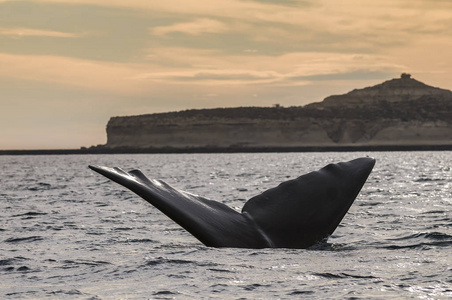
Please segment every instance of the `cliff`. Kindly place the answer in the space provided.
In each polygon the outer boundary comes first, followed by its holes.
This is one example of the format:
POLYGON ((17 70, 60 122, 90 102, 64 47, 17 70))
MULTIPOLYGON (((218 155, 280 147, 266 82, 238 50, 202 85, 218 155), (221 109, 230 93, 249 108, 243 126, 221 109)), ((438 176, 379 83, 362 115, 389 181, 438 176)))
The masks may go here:
POLYGON ((309 104, 303 107, 247 107, 207 109, 111 118, 107 126, 107 148, 150 148, 155 149, 172 148, 176 149, 199 148, 288 148, 316 146, 414 145, 452 145, 452 91, 432 87, 413 79, 407 74, 402 74, 401 78, 390 80, 376 86, 353 90, 346 94, 327 97, 322 102, 309 104))

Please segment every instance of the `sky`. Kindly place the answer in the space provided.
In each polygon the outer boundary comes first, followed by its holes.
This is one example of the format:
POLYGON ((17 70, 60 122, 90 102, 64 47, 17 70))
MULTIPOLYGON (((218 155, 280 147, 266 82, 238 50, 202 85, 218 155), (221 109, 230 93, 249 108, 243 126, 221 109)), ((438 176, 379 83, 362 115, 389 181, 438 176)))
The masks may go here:
POLYGON ((452 90, 452 0, 279 0, 56 0, 10 1, 0 0, 0 149, 73 149, 106 143, 106 125, 110 117, 204 108, 248 106, 299 106, 321 101, 327 96, 344 93, 399 77, 402 72, 410 73, 415 79, 436 87, 452 90))

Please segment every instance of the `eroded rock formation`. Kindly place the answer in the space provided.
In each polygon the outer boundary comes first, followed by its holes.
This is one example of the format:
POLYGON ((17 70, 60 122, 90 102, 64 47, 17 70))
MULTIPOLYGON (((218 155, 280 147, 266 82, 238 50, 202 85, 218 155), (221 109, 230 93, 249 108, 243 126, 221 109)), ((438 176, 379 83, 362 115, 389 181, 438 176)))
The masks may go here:
POLYGON ((452 91, 431 87, 412 78, 407 74, 402 74, 401 78, 390 80, 376 86, 353 90, 346 94, 327 97, 324 101, 307 105, 303 107, 247 107, 207 109, 111 118, 107 126, 107 142, 106 147, 111 148, 223 148, 250 148, 355 145, 452 145, 452 91))

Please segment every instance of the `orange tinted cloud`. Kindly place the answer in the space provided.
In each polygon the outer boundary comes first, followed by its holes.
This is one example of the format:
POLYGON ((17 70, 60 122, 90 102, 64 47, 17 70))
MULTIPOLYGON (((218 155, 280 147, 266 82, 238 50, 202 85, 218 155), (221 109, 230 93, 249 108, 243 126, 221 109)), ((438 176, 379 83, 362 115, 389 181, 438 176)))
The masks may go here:
POLYGON ((91 61, 73 58, 52 56, 26 55, 17 55, 0 53, 0 76, 60 84, 71 86, 75 86, 115 93, 119 92, 133 95, 138 87, 129 79, 144 71, 137 67, 125 64, 108 62, 91 61))
POLYGON ((0 76, 62 84, 113 93, 121 93, 125 95, 145 95, 154 89, 155 84, 160 83, 172 84, 227 85, 267 84, 276 85, 306 85, 312 76, 359 72, 392 72, 404 68, 399 65, 391 63, 390 59, 382 56, 333 53, 291 53, 278 56, 256 55, 251 60, 248 54, 238 55, 229 55, 220 51, 208 50, 199 50, 184 48, 157 48, 152 50, 152 54, 147 63, 120 63, 96 61, 64 57, 51 56, 0 54, 0 76), (162 63, 166 62, 170 67, 162 63))
POLYGON ((0 35, 15 37, 33 36, 38 37, 48 37, 71 38, 78 38, 86 35, 87 34, 82 34, 63 32, 57 31, 43 30, 28 28, 10 28, 0 27, 0 35))
POLYGON ((151 33, 155 35, 164 35, 175 32, 188 34, 191 35, 197 35, 209 33, 219 33, 228 31, 228 26, 224 23, 220 22, 216 20, 204 18, 205 19, 196 19, 195 21, 189 22, 177 23, 172 25, 155 27, 151 29, 151 33))

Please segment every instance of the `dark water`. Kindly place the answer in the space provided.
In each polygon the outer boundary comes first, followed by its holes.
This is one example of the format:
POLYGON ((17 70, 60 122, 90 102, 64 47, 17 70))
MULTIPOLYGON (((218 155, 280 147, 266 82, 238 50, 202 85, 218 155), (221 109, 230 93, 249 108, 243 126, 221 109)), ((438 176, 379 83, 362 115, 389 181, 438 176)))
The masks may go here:
POLYGON ((447 299, 452 297, 452 152, 378 152, 370 153, 211 154, 185 155, 19 156, 0 156, 0 299, 194 299, 207 298, 230 299, 325 298, 374 299, 400 298, 425 299, 447 299), (353 206, 327 244, 308 250, 280 249, 221 249, 207 248, 154 208, 130 192, 87 169, 88 164, 120 166, 128 170, 139 166, 145 174, 166 181, 174 186, 211 199, 220 200, 239 210, 246 199, 280 183, 331 163, 366 156, 376 157, 377 164, 353 206))

